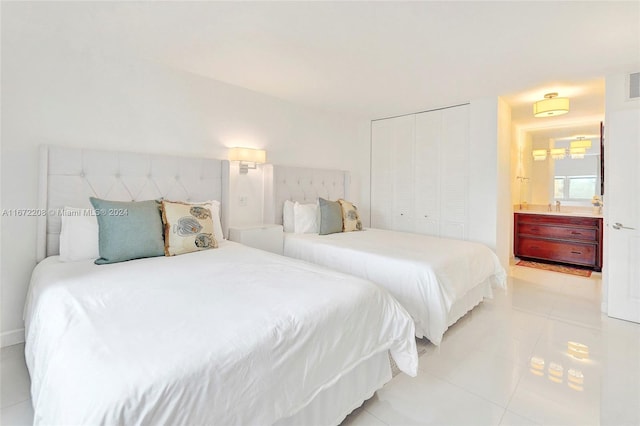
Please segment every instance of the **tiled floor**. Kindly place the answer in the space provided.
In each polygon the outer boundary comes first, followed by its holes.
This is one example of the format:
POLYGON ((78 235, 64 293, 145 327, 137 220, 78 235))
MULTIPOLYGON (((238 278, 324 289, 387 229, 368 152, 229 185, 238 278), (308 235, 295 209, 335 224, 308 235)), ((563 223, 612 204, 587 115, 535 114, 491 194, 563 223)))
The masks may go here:
MULTIPOLYGON (((612 319, 600 314, 600 281, 598 273, 591 279, 515 266, 511 269, 508 292, 498 292, 493 300, 484 302, 451 328, 439 349, 430 344, 428 351, 420 359, 419 377, 412 378, 400 373, 373 397, 346 419, 343 425, 408 425, 417 424, 452 425, 640 425, 640 325, 612 319), (588 358, 579 359, 567 354, 569 340, 588 346, 588 358)), ((30 424, 33 414, 29 398, 29 380, 24 361, 23 344, 1 349, 1 425, 30 424)))
POLYGON ((586 278, 522 267, 512 266, 510 275, 508 292, 498 292, 494 300, 486 301, 448 330, 440 348, 432 347, 420 359, 419 377, 411 378, 403 374, 397 376, 359 409, 346 419, 343 425, 597 425, 640 425, 640 325, 613 319, 600 313, 601 274, 586 278), (578 359, 568 354, 569 341, 588 345, 588 358, 578 359))

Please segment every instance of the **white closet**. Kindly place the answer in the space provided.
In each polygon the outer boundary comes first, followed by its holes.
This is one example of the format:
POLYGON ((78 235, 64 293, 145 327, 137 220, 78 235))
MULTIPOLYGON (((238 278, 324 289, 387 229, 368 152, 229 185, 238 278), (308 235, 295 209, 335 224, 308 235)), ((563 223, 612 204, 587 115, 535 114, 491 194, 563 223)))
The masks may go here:
POLYGON ((454 107, 381 120, 372 121, 371 166, 371 227, 378 228, 405 231, 466 240, 468 236, 469 138, 469 105, 454 107))

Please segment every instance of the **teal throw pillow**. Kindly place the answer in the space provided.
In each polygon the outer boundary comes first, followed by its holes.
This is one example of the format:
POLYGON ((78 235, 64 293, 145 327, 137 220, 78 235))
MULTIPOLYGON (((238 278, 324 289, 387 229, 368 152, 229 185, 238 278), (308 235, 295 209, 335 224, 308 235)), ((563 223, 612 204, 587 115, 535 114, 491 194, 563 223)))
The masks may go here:
POLYGON ((154 200, 135 202, 124 202, 104 200, 90 197, 91 202, 96 211, 99 230, 99 250, 100 258, 96 259, 95 264, 105 264, 121 262, 140 258, 164 256, 163 226, 158 202, 154 200))
POLYGON ((342 232, 343 228, 342 208, 339 202, 326 200, 322 198, 319 198, 320 221, 319 228, 319 235, 325 235, 342 232))

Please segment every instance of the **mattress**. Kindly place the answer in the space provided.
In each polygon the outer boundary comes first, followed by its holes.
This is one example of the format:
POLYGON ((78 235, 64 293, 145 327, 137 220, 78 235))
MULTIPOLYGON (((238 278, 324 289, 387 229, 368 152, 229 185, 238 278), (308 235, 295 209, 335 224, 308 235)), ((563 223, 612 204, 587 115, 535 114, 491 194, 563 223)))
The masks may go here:
MULTIPOLYGON (((373 281, 385 288, 402 304, 415 321, 417 336, 427 338, 436 345, 440 344, 444 333, 450 324, 448 318, 457 301, 463 300, 470 291, 480 286, 486 287, 480 297, 492 297, 492 287, 506 289, 506 273, 494 252, 483 244, 466 241, 440 238, 418 234, 376 229, 367 229, 359 232, 345 232, 326 235, 285 233, 284 256, 300 259, 373 281)), ((472 307, 477 303, 464 303, 472 307)))
POLYGON ((99 266, 90 261, 62 263, 57 256, 47 258, 35 267, 25 309, 26 359, 31 378, 34 424, 271 424, 300 412, 317 396, 368 359, 389 351, 401 370, 414 377, 418 371, 413 322, 408 314, 386 291, 365 280, 225 241, 216 249, 172 257, 159 257, 99 266))

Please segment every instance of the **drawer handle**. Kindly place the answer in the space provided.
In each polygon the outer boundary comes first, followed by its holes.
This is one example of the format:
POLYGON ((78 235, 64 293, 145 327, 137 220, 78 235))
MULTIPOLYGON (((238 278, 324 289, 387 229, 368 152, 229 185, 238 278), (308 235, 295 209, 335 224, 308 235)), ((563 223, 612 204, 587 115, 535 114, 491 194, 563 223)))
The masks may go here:
POLYGON ((530 246, 531 249, 539 249, 539 246, 530 246))
POLYGON ((536 227, 534 227, 530 229, 533 231, 537 231, 540 229, 536 227))
POLYGON ((583 235, 581 234, 583 233, 579 232, 572 231, 571 234, 574 235, 583 235))
POLYGON ((582 252, 576 251, 571 251, 572 254, 582 254, 582 252))

